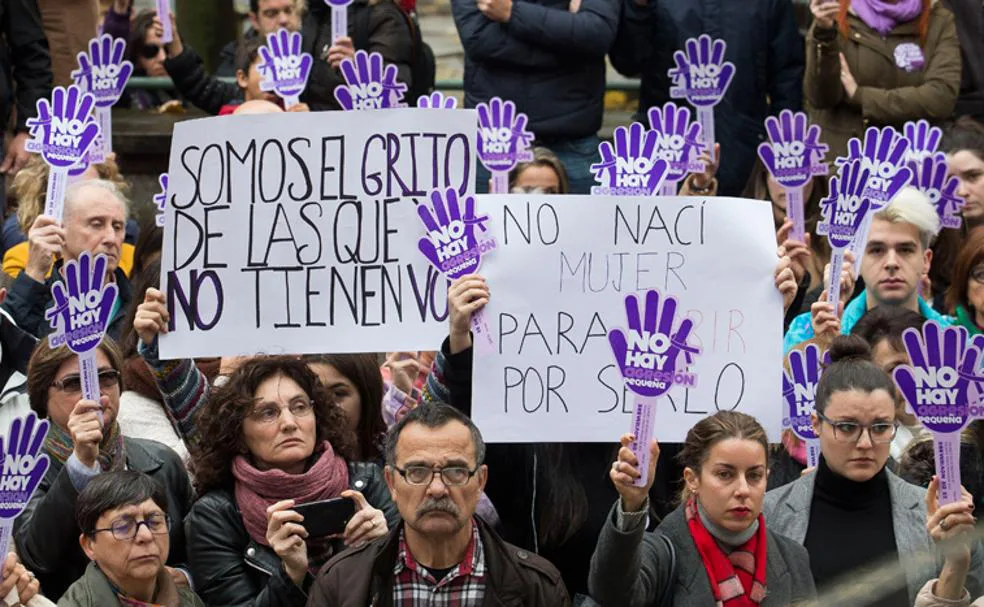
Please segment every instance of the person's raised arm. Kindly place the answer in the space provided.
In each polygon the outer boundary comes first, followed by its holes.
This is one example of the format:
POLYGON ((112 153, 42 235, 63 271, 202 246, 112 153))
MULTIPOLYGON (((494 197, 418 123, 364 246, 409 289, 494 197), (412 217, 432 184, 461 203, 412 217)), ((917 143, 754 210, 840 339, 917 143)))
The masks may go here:
MULTIPOLYGON (((170 17, 172 22, 173 41, 165 46, 167 56, 165 60, 164 66, 172 80, 177 91, 192 104, 210 114, 217 115, 223 106, 243 99, 243 93, 236 84, 221 81, 207 72, 200 56, 190 47, 184 47, 173 13, 170 17)), ((155 25, 159 26, 159 20, 155 19, 155 25)))
POLYGON ((490 294, 487 283, 482 276, 475 274, 463 276, 452 282, 449 288, 449 336, 441 348, 447 363, 444 379, 450 393, 450 404, 467 415, 471 414, 472 341, 471 328, 471 316, 488 303, 490 294))
POLYGON ((509 33, 506 24, 495 22, 486 17, 478 8, 475 0, 451 0, 451 7, 459 37, 467 56, 478 61, 493 61, 523 68, 533 68, 549 69, 561 67, 564 53, 557 53, 519 39, 509 33))

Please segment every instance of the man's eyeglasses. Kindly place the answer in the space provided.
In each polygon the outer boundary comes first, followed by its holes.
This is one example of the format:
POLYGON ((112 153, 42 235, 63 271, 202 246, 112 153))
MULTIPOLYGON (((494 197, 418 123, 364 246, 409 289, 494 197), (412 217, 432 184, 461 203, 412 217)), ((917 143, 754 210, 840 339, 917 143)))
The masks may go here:
POLYGON ((115 520, 111 523, 110 527, 102 529, 93 529, 91 534, 102 532, 111 532, 115 539, 123 541, 133 539, 137 534, 141 525, 146 526, 149 531, 155 535, 165 535, 169 532, 170 526, 169 518, 164 513, 154 513, 139 521, 130 516, 125 516, 115 520))
POLYGON ((476 474, 480 466, 470 470, 465 467, 457 467, 433 468, 429 466, 420 466, 414 465, 401 469, 394 466, 395 470, 411 485, 420 486, 428 485, 432 482, 435 475, 440 474, 443 483, 447 486, 461 486, 467 484, 472 477, 476 474))
MULTIPOLYGON (((71 374, 65 376, 61 379, 53 382, 53 386, 64 392, 71 394, 80 394, 82 391, 82 381, 79 374, 71 374)), ((108 389, 118 385, 120 376, 119 372, 114 369, 103 369, 98 372, 98 382, 101 389, 108 389)))
MULTIPOLYGON (((264 424, 273 424, 282 416, 282 409, 274 405, 268 405, 253 410, 249 415, 250 418, 259 423, 264 424)), ((314 407, 311 401, 305 399, 297 398, 286 407, 294 418, 299 418, 307 417, 314 414, 314 407)))
POLYGON ((897 422, 877 422, 870 424, 861 424, 856 422, 832 420, 817 412, 818 417, 832 427, 835 441, 846 443, 855 443, 859 441, 863 431, 867 430, 872 444, 884 444, 892 442, 897 432, 897 422))

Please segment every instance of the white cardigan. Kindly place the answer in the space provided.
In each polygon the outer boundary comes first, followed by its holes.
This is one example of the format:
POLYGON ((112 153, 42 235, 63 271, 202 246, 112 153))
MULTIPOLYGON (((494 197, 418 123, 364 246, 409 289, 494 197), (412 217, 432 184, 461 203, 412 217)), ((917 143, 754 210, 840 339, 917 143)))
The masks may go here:
POLYGON ((149 439, 163 444, 175 451, 187 465, 189 458, 188 448, 171 423, 161 404, 134 391, 125 391, 120 398, 120 407, 117 418, 123 436, 134 438, 149 439))

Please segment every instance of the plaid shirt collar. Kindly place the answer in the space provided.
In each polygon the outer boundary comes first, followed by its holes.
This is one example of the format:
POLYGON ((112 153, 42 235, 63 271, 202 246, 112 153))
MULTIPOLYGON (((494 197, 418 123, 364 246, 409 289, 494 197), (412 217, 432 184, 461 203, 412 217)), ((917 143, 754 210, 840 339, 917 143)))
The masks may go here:
POLYGON ((470 576, 477 579, 484 580, 486 573, 486 568, 483 547, 476 522, 471 520, 472 536, 461 562, 441 581, 437 582, 427 569, 416 562, 412 555, 406 542, 405 528, 400 530, 398 554, 393 572, 397 580, 403 570, 409 570, 432 586, 442 586, 459 577, 470 576))

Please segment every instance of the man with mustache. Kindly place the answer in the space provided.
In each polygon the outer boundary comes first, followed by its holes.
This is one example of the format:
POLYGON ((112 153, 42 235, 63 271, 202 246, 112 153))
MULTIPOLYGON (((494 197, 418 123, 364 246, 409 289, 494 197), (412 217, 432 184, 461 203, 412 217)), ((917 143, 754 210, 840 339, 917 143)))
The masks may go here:
POLYGON ((489 473, 484 463, 485 445, 480 433, 469 418, 450 406, 422 405, 413 410, 390 431, 386 443, 386 480, 404 521, 383 537, 368 544, 345 551, 328 562, 319 573, 309 595, 308 606, 354 607, 370 604, 414 605, 468 605, 521 604, 531 607, 571 605, 559 572, 543 558, 505 542, 481 519, 473 515, 489 473))

